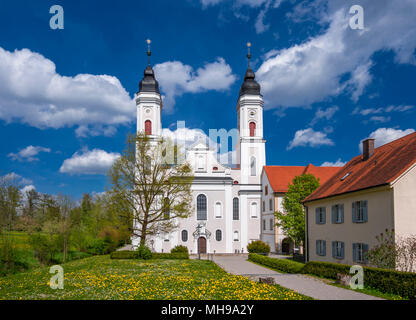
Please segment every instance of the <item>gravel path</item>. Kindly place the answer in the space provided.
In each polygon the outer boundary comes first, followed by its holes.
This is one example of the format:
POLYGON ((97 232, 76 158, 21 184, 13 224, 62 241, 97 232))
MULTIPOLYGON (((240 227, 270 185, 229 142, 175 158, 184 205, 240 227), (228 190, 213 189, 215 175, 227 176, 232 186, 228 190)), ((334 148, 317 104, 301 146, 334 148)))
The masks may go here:
POLYGON ((273 277, 276 283, 284 287, 313 298, 321 300, 381 300, 383 299, 350 290, 337 287, 327 284, 320 280, 307 275, 293 274, 286 274, 280 273, 247 261, 247 256, 215 256, 213 261, 226 271, 232 274, 245 276, 257 281, 259 277, 273 277))

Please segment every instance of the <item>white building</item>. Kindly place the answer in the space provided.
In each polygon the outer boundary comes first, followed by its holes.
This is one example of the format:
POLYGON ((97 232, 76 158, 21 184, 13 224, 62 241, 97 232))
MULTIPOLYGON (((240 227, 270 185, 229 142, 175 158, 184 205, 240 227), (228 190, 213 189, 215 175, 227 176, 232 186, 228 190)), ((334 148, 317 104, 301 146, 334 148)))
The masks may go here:
MULTIPOLYGON (((247 246, 250 241, 260 239, 261 227, 261 175, 265 160, 265 141, 263 137, 263 100, 260 91, 260 86, 255 80, 255 74, 249 67, 246 73, 240 91, 237 104, 238 127, 239 133, 236 151, 237 164, 236 168, 226 167, 217 161, 216 151, 209 148, 205 141, 199 141, 186 151, 186 158, 193 168, 195 178, 192 187, 195 211, 189 218, 178 221, 180 227, 174 232, 149 239, 148 245, 156 252, 169 252, 175 245, 182 245, 187 246, 190 253, 197 253, 199 248, 200 253, 226 253, 247 252, 247 246), (193 235, 199 226, 199 236, 193 235)), ((161 120, 162 100, 153 70, 149 64, 145 70, 143 79, 140 83, 139 91, 136 95, 137 113, 137 131, 147 133, 151 139, 157 140, 161 137, 162 127, 161 120)), ((133 245, 138 245, 139 239, 132 239, 133 245)))

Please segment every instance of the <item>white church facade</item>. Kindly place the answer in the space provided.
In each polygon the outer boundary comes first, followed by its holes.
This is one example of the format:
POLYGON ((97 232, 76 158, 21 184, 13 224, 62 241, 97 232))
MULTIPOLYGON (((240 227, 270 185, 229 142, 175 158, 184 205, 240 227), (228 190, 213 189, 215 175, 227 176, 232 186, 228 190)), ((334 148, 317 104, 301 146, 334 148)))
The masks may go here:
MULTIPOLYGON (((247 246, 250 242, 261 238, 261 199, 262 195, 261 174, 266 161, 265 152, 265 141, 263 137, 263 100, 260 90, 260 85, 256 82, 254 72, 248 67, 240 91, 237 105, 238 135, 236 150, 236 166, 232 168, 221 164, 217 159, 217 152, 209 147, 205 141, 198 141, 186 150, 186 161, 192 166, 194 177, 192 191, 194 202, 194 211, 187 219, 179 219, 177 229, 171 233, 153 237, 148 240, 148 245, 154 252, 168 252, 177 245, 182 245, 187 247, 190 253, 242 253, 247 252, 247 246)), ((162 134, 161 112, 162 108, 162 98, 159 90, 159 86, 150 63, 144 71, 144 77, 140 83, 138 92, 135 97, 137 108, 137 132, 145 133, 152 139, 160 139, 162 134)), ((139 238, 132 238, 132 246, 138 246, 139 238)))

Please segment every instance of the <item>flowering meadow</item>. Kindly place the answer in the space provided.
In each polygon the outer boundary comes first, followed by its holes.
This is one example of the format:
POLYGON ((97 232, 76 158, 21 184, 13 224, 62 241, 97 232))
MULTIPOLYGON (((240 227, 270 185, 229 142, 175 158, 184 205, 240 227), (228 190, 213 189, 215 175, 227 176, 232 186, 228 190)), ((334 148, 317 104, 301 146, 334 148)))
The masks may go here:
POLYGON ((194 300, 198 299, 231 300, 269 299, 288 300, 301 300, 309 298, 276 285, 270 285, 254 282, 244 277, 231 275, 227 273, 210 261, 188 260, 112 260, 107 256, 98 256, 70 262, 63 265, 64 271, 64 289, 51 289, 48 282, 53 275, 49 273, 49 267, 43 267, 27 272, 0 278, 0 300, 33 299, 76 299, 111 299, 115 300, 140 299, 151 299, 194 300))

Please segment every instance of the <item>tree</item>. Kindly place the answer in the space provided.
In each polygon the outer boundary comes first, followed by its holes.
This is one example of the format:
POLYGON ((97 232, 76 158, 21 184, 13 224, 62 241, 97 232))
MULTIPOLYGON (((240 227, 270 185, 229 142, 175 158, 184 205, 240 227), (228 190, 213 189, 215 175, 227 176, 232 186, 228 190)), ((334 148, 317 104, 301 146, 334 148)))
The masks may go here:
POLYGON ((319 187, 319 180, 313 174, 304 174, 294 178, 292 184, 289 185, 288 191, 284 197, 282 203, 284 211, 282 212, 275 212, 278 223, 288 237, 297 245, 303 245, 305 237, 305 215, 302 203, 304 199, 319 187))
POLYGON ((169 140, 150 141, 149 137, 143 134, 139 134, 135 136, 128 135, 126 148, 120 158, 116 160, 110 171, 112 187, 109 193, 112 201, 127 217, 133 221, 133 235, 140 238, 140 245, 145 245, 147 237, 173 231, 177 226, 177 218, 187 218, 192 211, 191 185, 193 180, 190 167, 186 162, 177 164, 172 161, 167 161, 170 155, 176 155, 175 159, 180 159, 180 149, 169 140))

